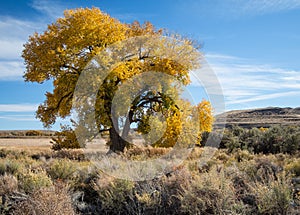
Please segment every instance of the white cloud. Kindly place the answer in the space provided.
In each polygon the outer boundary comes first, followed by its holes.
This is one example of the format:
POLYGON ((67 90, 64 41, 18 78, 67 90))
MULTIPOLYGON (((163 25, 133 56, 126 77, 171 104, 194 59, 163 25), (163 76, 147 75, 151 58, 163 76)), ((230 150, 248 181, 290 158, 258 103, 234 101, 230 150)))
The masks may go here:
POLYGON ((112 16, 120 20, 125 21, 129 21, 131 22, 135 20, 138 20, 138 17, 143 16, 143 14, 126 13, 122 14, 115 14, 112 16))
POLYGON ((241 9, 240 13, 247 13, 262 14, 276 12, 300 8, 300 1, 298 0, 251 0, 245 1, 233 0, 238 4, 240 4, 240 9, 241 9))
POLYGON ((31 7, 50 17, 50 18, 55 19, 62 16, 63 14, 63 12, 66 6, 63 6, 62 4, 55 1, 43 0, 33 0, 31 7))
POLYGON ((11 40, 0 40, 0 45, 1 49, 0 54, 0 59, 16 59, 20 58, 23 48, 23 44, 25 43, 23 40, 15 39, 11 40))
POLYGON ((16 18, 7 16, 1 16, 0 25, 0 32, 2 32, 0 35, 0 37, 1 39, 6 38, 6 39, 13 38, 23 38, 30 34, 34 31, 40 30, 40 22, 38 21, 28 21, 20 20, 16 18))
POLYGON ((229 14, 233 16, 250 16, 261 15, 280 12, 283 11, 298 9, 300 8, 300 0, 243 0, 245 1, 237 0, 225 0, 221 5, 222 8, 223 6, 223 11, 226 11, 226 14, 229 14))
POLYGON ((54 1, 40 0, 34 0, 31 6, 35 9, 41 12, 45 16, 41 16, 41 19, 37 20, 27 21, 18 19, 18 18, 6 16, 0 16, 0 80, 20 80, 23 74, 24 70, 23 59, 21 58, 23 46, 28 40, 29 36, 36 32, 41 32, 46 30, 49 19, 55 19, 58 17, 63 15, 64 6, 54 1))
POLYGON ((300 8, 300 0, 215 0, 205 1, 185 0, 181 0, 179 4, 175 6, 182 12, 190 14, 194 14, 198 16, 211 16, 228 19, 253 16, 275 13, 283 11, 294 10, 300 8))
POLYGON ((30 35, 37 31, 41 31, 42 27, 40 26, 46 26, 45 24, 38 22, 34 22, 19 20, 15 18, 11 17, 1 17, 0 26, 0 48, 1 46, 0 53, 0 80, 7 79, 11 80, 16 79, 21 79, 24 69, 23 61, 21 57, 23 48, 23 46, 27 41, 30 35))
MULTIPOLYGON (((20 59, 21 57, 22 52, 23 48, 23 44, 25 43, 29 36, 31 34, 36 30, 38 29, 37 24, 32 22, 18 20, 14 18, 10 17, 1 17, 0 26, 0 59, 9 60, 13 60, 20 59)), ((4 66, 3 64, 2 67, 4 66)))
POLYGON ((0 61, 0 80, 21 80, 22 78, 23 73, 25 70, 23 63, 21 60, 13 60, 11 61, 0 61))
POLYGON ((0 116, 0 119, 4 120, 17 121, 38 121, 35 117, 34 115, 7 115, 3 116, 0 116))
MULTIPOLYGON (((248 60, 236 57, 217 54, 207 54, 206 57, 208 63, 204 63, 202 68, 198 72, 201 82, 208 82, 200 84, 202 87, 209 88, 208 93, 219 94, 219 96, 224 95, 226 105, 238 104, 242 104, 245 106, 255 105, 255 102, 273 99, 282 98, 282 102, 288 95, 289 97, 296 96, 300 96, 300 71, 278 68, 273 67, 269 65, 264 65, 256 64, 248 60), (218 87, 218 83, 220 83, 222 90, 218 87)), ((192 84, 199 85, 199 82, 192 75, 192 84)))
POLYGON ((205 57, 209 59, 220 60, 218 61, 231 60, 239 60, 243 59, 235 56, 227 55, 226 55, 215 53, 208 53, 204 55, 206 56, 205 57))
POLYGON ((38 106, 37 104, 0 104, 0 112, 35 112, 37 110, 38 106))
POLYGON ((247 99, 234 100, 228 101, 227 104, 236 104, 247 103, 256 101, 267 100, 271 99, 284 97, 289 96, 293 96, 300 95, 300 92, 298 91, 290 91, 292 92, 276 93, 262 95, 258 95, 251 97, 245 98, 247 99))

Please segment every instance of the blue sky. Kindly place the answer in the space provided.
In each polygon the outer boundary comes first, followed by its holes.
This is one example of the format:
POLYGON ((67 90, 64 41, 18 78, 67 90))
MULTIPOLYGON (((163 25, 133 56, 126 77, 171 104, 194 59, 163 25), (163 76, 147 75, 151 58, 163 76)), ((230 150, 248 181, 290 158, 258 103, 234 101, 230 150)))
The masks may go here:
MULTIPOLYGON (((255 108, 268 106, 291 107, 296 107, 300 106, 300 5, 300 0, 155 0, 149 1, 127 0, 70 0, 66 1, 60 0, 21 0, 19 1, 1 1, 0 6, 0 129, 42 129, 42 125, 35 117, 35 111, 38 105, 44 101, 46 91, 51 91, 51 83, 38 84, 34 83, 24 83, 22 76, 24 69, 22 58, 20 57, 23 47, 29 36, 35 32, 43 32, 49 24, 53 22, 62 15, 64 10, 81 7, 97 7, 123 22, 129 23, 135 20, 142 22, 149 21, 159 28, 166 28, 171 32, 178 33, 191 38, 203 45, 202 51, 210 67, 216 74, 223 90, 226 110, 255 108)), ((59 124, 53 127, 58 130, 59 124)), ((205 75, 205 67, 201 72, 205 75)))

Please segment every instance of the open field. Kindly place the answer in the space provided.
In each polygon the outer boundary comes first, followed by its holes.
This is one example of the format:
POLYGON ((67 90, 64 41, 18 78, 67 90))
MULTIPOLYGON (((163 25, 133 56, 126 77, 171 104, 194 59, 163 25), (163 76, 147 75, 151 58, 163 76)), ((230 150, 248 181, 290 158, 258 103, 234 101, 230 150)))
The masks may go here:
MULTIPOLYGON (((40 137, 29 138, 25 137, 27 138, 0 138, 0 149, 4 149, 21 151, 38 152, 50 152, 51 150, 51 138, 38 138, 40 137)), ((88 143, 85 150, 88 152, 97 150, 98 151, 104 152, 108 151, 108 147, 105 144, 105 140, 101 139, 97 139, 91 143, 88 143)))
MULTIPOLYGON (((201 157, 204 151, 204 147, 195 147, 185 160, 178 166, 173 166, 170 170, 162 172, 159 176, 148 180, 125 180, 112 177, 105 170, 98 166, 87 155, 94 152, 102 152, 95 155, 103 156, 108 150, 104 139, 95 139, 92 144, 87 144, 87 149, 65 149, 53 152, 51 148, 50 137, 18 137, 0 138, 0 214, 115 214, 174 214, 178 215, 199 214, 258 214, 262 215, 277 214, 299 214, 300 206, 300 129, 296 127, 283 127, 243 129, 239 126, 225 131, 219 149, 215 150, 213 157, 200 164, 201 157)), ((109 160, 100 160, 113 171, 120 172, 120 168, 126 168, 126 174, 139 175, 149 174, 149 171, 139 171, 135 168, 127 168, 126 160, 141 162, 152 160, 168 154, 170 150, 163 148, 144 147, 138 142, 139 147, 133 147, 120 156, 123 160, 116 162, 109 160)), ((140 142, 140 138, 134 141, 140 142)))
MULTIPOLYGON (((117 179, 96 168, 80 154, 81 150, 72 150, 62 151, 57 154, 33 151, 6 150, 0 149, 0 214, 65 214, 69 215, 78 214, 138 214, 175 214, 179 215, 196 214, 259 214, 263 215, 272 214, 289 214, 294 215, 299 214, 300 204, 300 193, 295 183, 300 175, 299 159, 298 155, 279 154, 275 155, 255 155, 246 151, 239 150, 230 153, 226 150, 217 150, 215 154, 205 165, 199 166, 198 162, 203 150, 197 147, 181 165, 176 167, 170 172, 148 181, 134 181, 117 179)), ((144 150, 132 148, 125 155, 129 159, 138 160, 160 156, 169 151, 153 148, 144 150)), ((110 166, 115 169, 119 169, 121 164, 110 166)), ((134 170, 128 170, 133 174, 135 174, 134 170)))
POLYGON ((3 148, 13 150, 40 151, 49 151, 51 146, 51 142, 50 144, 51 139, 49 138, 24 138, 0 138, 0 149, 3 148))

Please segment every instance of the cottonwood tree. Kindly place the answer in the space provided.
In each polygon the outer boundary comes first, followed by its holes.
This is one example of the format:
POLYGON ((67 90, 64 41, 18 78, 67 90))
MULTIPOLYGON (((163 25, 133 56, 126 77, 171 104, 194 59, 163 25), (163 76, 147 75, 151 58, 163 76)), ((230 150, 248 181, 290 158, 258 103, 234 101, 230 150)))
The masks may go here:
POLYGON ((96 8, 82 9, 68 10, 64 12, 64 17, 57 19, 55 23, 49 25, 46 31, 40 34, 36 33, 32 35, 24 46, 23 56, 26 66, 26 70, 24 75, 25 81, 42 83, 46 81, 52 81, 54 87, 53 92, 47 92, 45 102, 39 106, 36 114, 46 127, 53 125, 59 117, 64 118, 70 116, 75 109, 78 117, 77 127, 93 137, 95 132, 86 132, 90 129, 98 132, 109 132, 110 140, 110 150, 117 152, 123 152, 128 143, 127 139, 130 127, 133 123, 138 131, 147 136, 149 142, 153 141, 153 134, 157 134, 157 130, 164 131, 152 145, 169 147, 174 145, 179 135, 185 128, 196 126, 193 134, 201 138, 201 132, 210 130, 212 125, 212 109, 209 102, 204 101, 194 107, 188 102, 180 99, 180 85, 187 86, 190 82, 189 72, 199 67, 199 60, 201 56, 191 40, 174 35, 168 35, 162 30, 156 30, 152 24, 148 22, 142 25, 137 22, 130 24, 122 23, 96 8), (160 82, 155 79, 146 83, 133 78, 139 76, 149 80, 154 77, 160 77, 155 74, 165 74, 160 82), (77 89, 90 89, 86 85, 96 89, 92 104, 88 93, 77 89), (85 75, 86 77, 80 87, 77 82, 85 75), (90 128, 90 121, 96 122, 96 126, 90 128), (164 123, 160 122, 159 117, 164 118, 164 123), (162 129, 153 129, 156 125, 162 129), (90 70, 93 76, 88 76, 90 70), (103 78, 103 69, 106 73, 103 78), (114 104, 126 104, 119 106, 114 104))

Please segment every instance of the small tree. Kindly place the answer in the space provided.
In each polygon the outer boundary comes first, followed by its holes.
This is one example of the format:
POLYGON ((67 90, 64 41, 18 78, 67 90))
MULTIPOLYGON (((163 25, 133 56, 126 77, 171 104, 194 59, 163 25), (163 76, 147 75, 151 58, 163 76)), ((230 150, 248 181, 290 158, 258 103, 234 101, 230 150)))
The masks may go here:
POLYGON ((78 141, 76 137, 76 135, 72 128, 71 128, 68 126, 63 126, 61 131, 59 132, 55 132, 55 137, 52 137, 52 142, 51 140, 52 146, 51 148, 56 151, 58 150, 65 149, 74 149, 84 147, 78 141))

